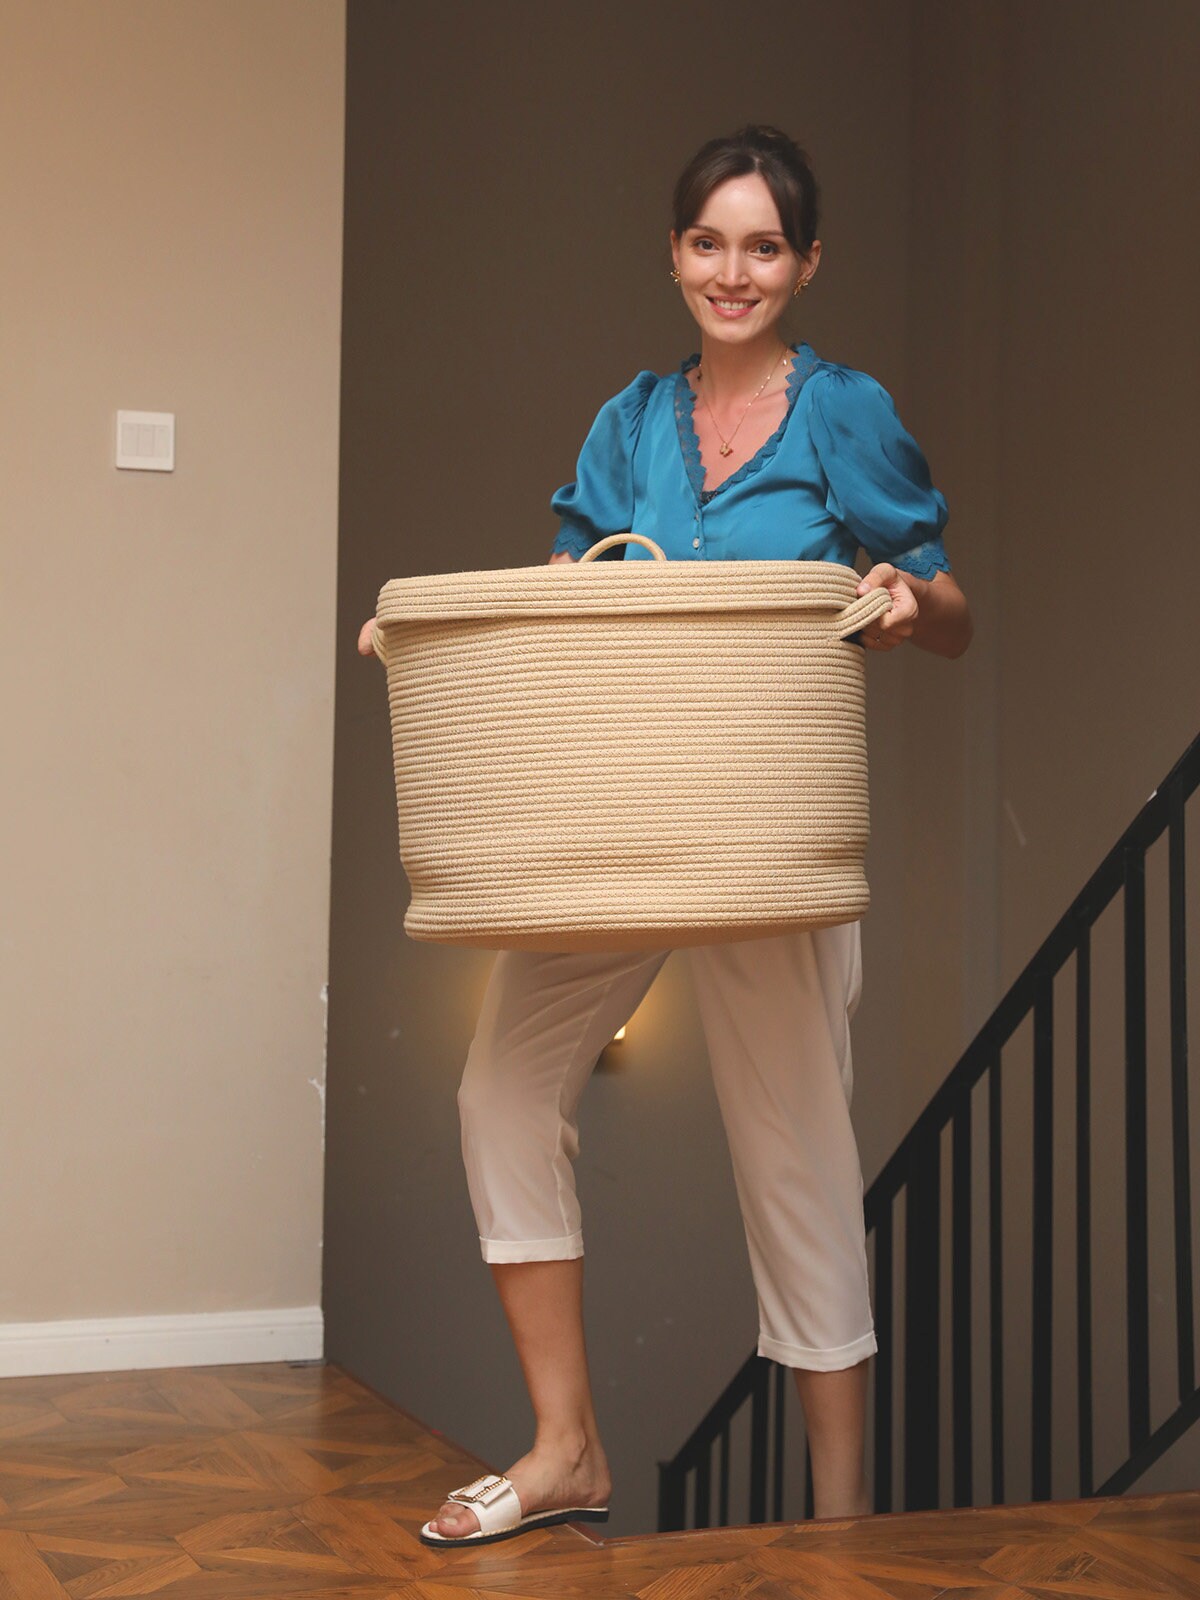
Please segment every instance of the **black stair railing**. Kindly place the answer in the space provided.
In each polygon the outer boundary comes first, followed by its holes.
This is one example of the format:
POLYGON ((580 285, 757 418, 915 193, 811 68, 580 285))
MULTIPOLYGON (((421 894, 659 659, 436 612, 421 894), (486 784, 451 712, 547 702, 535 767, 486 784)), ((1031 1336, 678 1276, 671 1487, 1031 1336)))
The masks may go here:
MULTIPOLYGON (((872 1184, 864 1200, 879 1347, 873 1366, 870 1457, 876 1511, 1123 1493, 1200 1417, 1195 1361, 1188 1000, 1199 966, 1188 954, 1187 805, 1200 783, 1199 737, 1143 807, 997 1007, 872 1184), (1171 1395, 1153 1393, 1152 1374, 1174 1368, 1171 1395)), ((786 1369, 751 1355, 673 1459, 660 1464, 659 1530, 729 1524, 812 1514, 802 1423, 787 1427, 788 1412, 799 1409, 786 1369)))

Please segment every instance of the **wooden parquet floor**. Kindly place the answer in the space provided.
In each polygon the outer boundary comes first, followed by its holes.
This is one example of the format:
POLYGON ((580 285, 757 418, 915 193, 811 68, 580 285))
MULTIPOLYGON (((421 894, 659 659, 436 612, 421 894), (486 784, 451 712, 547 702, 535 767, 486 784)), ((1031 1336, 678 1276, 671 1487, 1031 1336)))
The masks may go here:
POLYGON ((620 1600, 933 1600, 1048 1600, 1071 1596, 1099 1600, 1200 1599, 1200 1493, 728 1530, 597 1543, 575 1529, 555 1528, 480 1550, 439 1553, 420 1545, 416 1530, 447 1489, 476 1475, 481 1464, 333 1367, 284 1364, 0 1380, 0 1597, 4 1600, 79 1600, 154 1595, 166 1600, 620 1600))

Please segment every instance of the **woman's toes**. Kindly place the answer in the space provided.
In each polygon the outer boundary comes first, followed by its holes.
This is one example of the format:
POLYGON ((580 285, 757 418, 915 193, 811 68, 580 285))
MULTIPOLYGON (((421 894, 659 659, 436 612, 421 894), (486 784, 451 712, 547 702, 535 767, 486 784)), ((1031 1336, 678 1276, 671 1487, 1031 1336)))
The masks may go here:
POLYGON ((448 1501, 438 1513, 434 1521, 435 1530, 445 1537, 464 1537, 475 1531, 478 1526, 478 1521, 473 1512, 466 1508, 448 1501))

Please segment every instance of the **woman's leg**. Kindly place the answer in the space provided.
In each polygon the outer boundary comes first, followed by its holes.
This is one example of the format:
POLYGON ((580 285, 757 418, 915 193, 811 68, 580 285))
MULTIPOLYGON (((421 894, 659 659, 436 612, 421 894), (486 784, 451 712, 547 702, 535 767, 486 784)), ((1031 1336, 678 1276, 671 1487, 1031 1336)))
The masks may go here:
MULTIPOLYGON (((507 1470, 525 1514, 558 1506, 601 1506, 608 1502, 611 1481, 594 1414, 582 1323, 582 1258, 493 1265, 492 1271, 518 1353, 536 1419, 533 1449, 507 1470)), ((464 1536, 477 1528, 475 1513, 454 1502, 446 1502, 435 1519, 437 1531, 448 1537, 464 1536)))
POLYGON ((873 1509, 864 1474, 864 1441, 868 1361, 864 1359, 850 1368, 826 1371, 794 1369, 795 1379, 805 1418, 810 1455, 813 1465, 814 1513, 817 1518, 870 1514, 873 1509))
POLYGON ((699 948, 690 952, 718 1097, 725 1122, 759 1301, 760 1353, 795 1369, 808 1429, 817 1515, 846 1515, 868 1511, 863 1465, 866 1361, 875 1348, 868 1289, 860 1166, 848 1109, 852 1082, 849 1024, 862 984, 857 923, 774 938, 699 948))
MULTIPOLYGON (((667 953, 548 955, 518 951, 502 953, 495 963, 459 1094, 465 1164, 484 1257, 493 1272, 528 1387, 536 1419, 535 1446, 508 1470, 525 1514, 562 1505, 603 1504, 609 1489, 608 1471, 596 1426, 586 1359, 581 1304, 583 1241, 572 1164, 578 1152, 577 1105, 598 1055, 644 996, 667 953)), ((435 1520, 438 1531, 449 1538, 470 1533, 478 1526, 474 1512, 448 1501, 435 1520)))

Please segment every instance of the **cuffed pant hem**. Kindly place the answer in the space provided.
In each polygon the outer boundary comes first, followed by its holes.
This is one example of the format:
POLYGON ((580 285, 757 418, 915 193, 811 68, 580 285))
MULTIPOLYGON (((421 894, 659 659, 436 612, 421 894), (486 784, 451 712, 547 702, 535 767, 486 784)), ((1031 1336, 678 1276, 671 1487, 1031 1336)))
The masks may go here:
POLYGON ((569 1236, 531 1241, 506 1241, 481 1238, 480 1243, 484 1261, 490 1264, 496 1264, 575 1259, 584 1255, 582 1232, 577 1232, 569 1236))
POLYGON ((828 1349, 815 1349, 792 1345, 762 1336, 758 1344, 758 1354, 787 1367, 818 1371, 836 1371, 854 1366, 877 1351, 876 1334, 872 1331, 850 1344, 828 1349))

